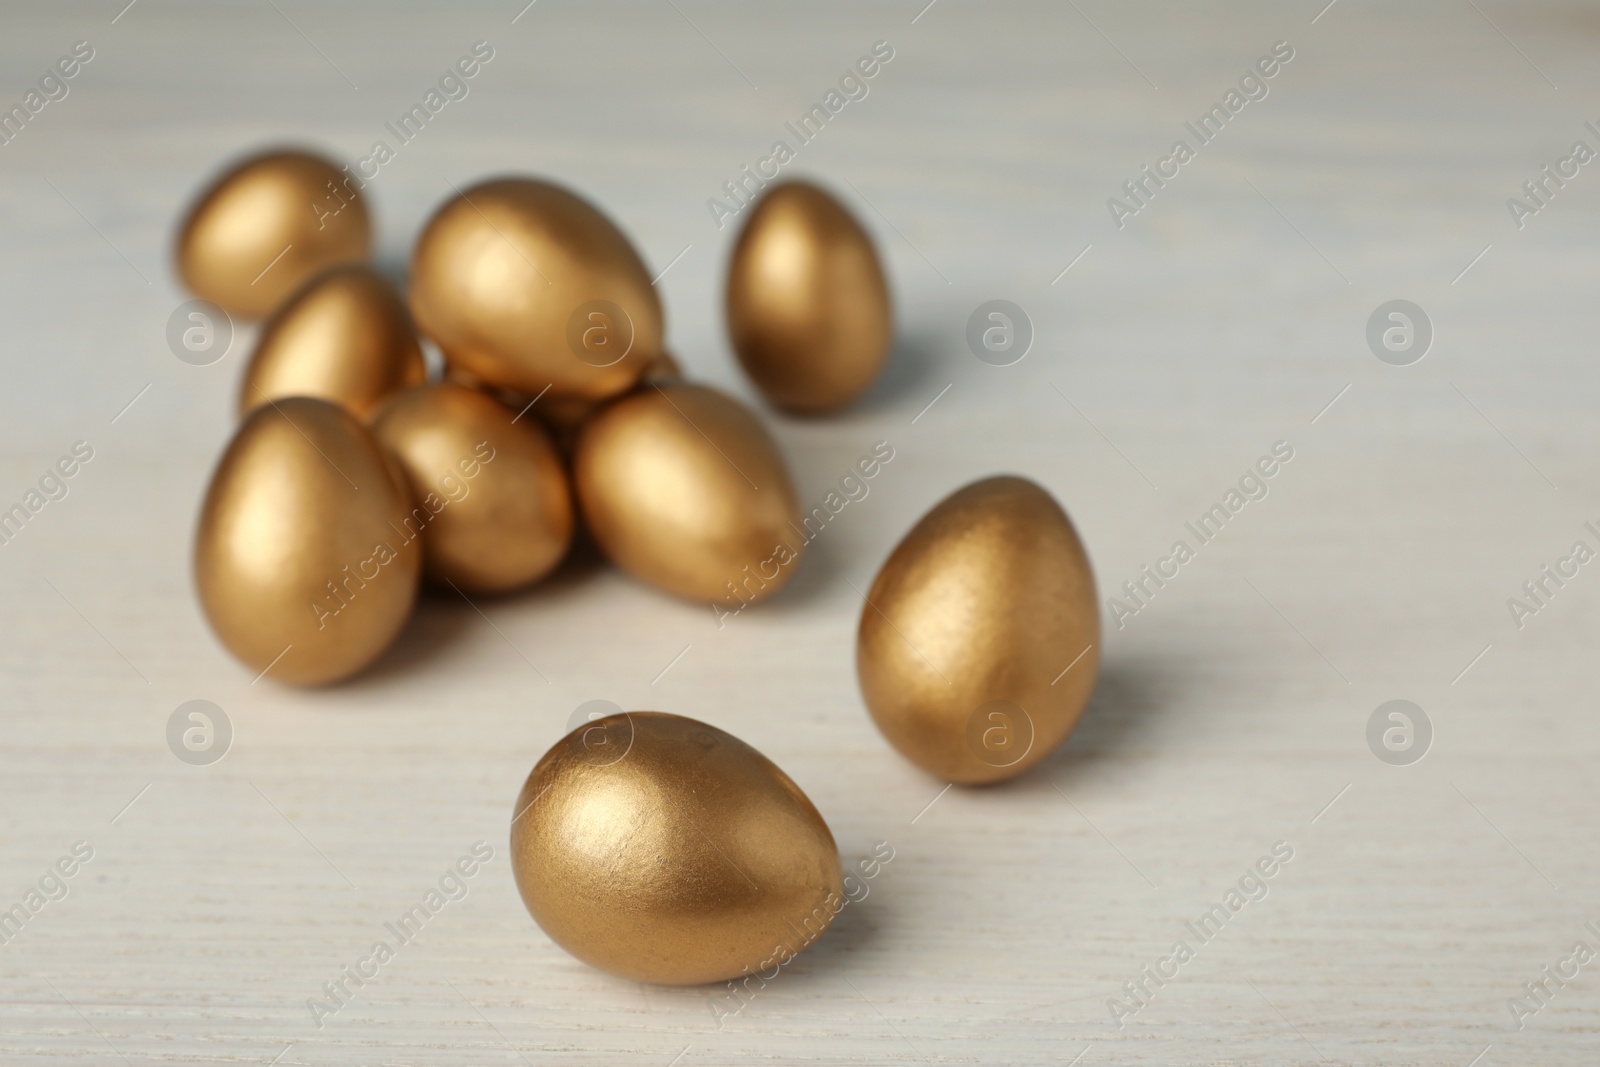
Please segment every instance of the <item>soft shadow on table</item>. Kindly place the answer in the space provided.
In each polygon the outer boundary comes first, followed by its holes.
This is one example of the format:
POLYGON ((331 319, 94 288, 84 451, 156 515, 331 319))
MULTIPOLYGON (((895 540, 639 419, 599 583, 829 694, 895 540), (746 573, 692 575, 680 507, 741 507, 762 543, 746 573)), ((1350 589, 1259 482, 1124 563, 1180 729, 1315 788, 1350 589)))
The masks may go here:
POLYGON ((1174 665, 1149 656, 1121 656, 1104 662, 1088 706, 1069 739, 1033 773, 1052 780, 1062 773, 1070 774, 1088 764, 1146 746, 1163 718, 1176 708, 1175 695, 1181 691, 1180 672, 1174 665))
POLYGON ((464 640, 473 623, 473 613, 462 603, 460 611, 430 610, 427 589, 419 593, 418 601, 400 634, 373 666, 347 683, 353 686, 385 683, 427 669, 432 662, 448 655, 452 649, 464 640))
POLYGON ((409 270, 409 264, 406 257, 390 253, 377 255, 369 265, 376 272, 391 282, 402 296, 406 295, 409 270))
POLYGON ((876 882, 864 882, 869 888, 868 895, 858 902, 846 903, 823 934, 813 942, 792 962, 784 966, 772 984, 780 988, 802 989, 811 982, 821 982, 830 986, 837 981, 837 975, 851 973, 851 960, 862 950, 870 946, 882 933, 880 905, 887 899, 879 893, 876 882))
POLYGON ((412 614, 401 634, 372 668, 361 675, 360 680, 387 681, 426 669, 432 661, 446 655, 484 621, 479 611, 488 612, 509 602, 548 600, 564 595, 574 587, 588 582, 605 564, 591 540, 580 533, 567 556, 552 574, 531 587, 502 594, 467 594, 467 598, 455 589, 424 582, 412 614))
POLYGON ((772 610, 781 612, 799 609, 823 595, 833 586, 842 584, 840 560, 835 548, 829 543, 828 532, 825 526, 815 539, 805 545, 795 572, 786 585, 769 599, 756 605, 752 610, 759 611, 772 610))
POLYGON ((854 413, 877 415, 890 408, 920 400, 923 404, 932 399, 942 385, 935 381, 934 367, 937 361, 937 352, 948 340, 928 330, 916 330, 898 335, 885 366, 876 381, 850 410, 854 413))

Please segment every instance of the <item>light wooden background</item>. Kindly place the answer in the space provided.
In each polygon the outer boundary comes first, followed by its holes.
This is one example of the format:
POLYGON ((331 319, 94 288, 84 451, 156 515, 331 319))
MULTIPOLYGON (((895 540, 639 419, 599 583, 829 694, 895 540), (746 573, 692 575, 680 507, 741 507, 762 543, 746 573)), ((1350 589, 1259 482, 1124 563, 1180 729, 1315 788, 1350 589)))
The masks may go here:
POLYGON ((1600 1054, 1600 963, 1591 963, 1519 1031, 1506 1004, 1600 922, 1596 760, 1600 564, 1590 564, 1519 631, 1505 601, 1598 521, 1600 162, 1587 165, 1519 231, 1504 202, 1600 121, 1600 10, 1593 4, 1341 0, 1248 5, 976 4, 569 3, 323 7, 293 0, 211 5, 96 0, 0 14, 0 103, 10 104, 80 38, 96 57, 0 156, 0 506, 9 506, 79 439, 95 458, 0 554, 0 905, 11 907, 78 840, 95 856, 0 954, 0 1061, 18 1063, 553 1064, 1592 1064, 1600 1054), (186 200, 221 162, 267 142, 302 141, 354 159, 480 38, 496 58, 373 183, 383 262, 399 272, 417 228, 454 183, 505 170, 550 174, 590 194, 629 230, 661 279, 672 345, 696 375, 748 397, 720 327, 720 285, 733 229, 714 226, 704 202, 881 39, 896 56, 789 169, 832 184, 878 238, 894 283, 901 344, 883 385, 858 409, 826 422, 768 417, 812 502, 880 438, 897 456, 827 530, 788 593, 718 632, 710 615, 595 568, 477 609, 431 599, 381 667, 350 685, 309 694, 253 681, 207 634, 187 574, 196 502, 225 439, 248 330, 215 366, 185 366, 166 349, 172 230, 186 200), (819 805, 850 860, 886 839, 897 856, 826 938, 718 1031, 707 991, 646 988, 588 970, 549 943, 520 907, 503 846, 520 779, 590 698, 699 716, 744 737, 785 767, 819 805), (953 487, 998 470, 1025 473, 1053 489, 1081 527, 1106 594, 1158 555, 1278 439, 1296 458, 1124 631, 1108 630, 1100 689, 1082 726, 1059 756, 1014 785, 947 792, 894 755, 865 718, 852 673, 857 594, 910 523, 953 487), (319 1030, 305 1004, 479 838, 497 857, 349 1006, 319 1030), (1296 58, 1120 232, 1104 203, 1281 39, 1296 58), (1105 1002, 1280 839, 1295 858, 1121 1030, 1105 1002), (991 297, 1021 304, 1037 334, 1022 363, 990 368, 965 349, 966 317, 991 297), (1380 364, 1363 339, 1368 314, 1394 297, 1425 307, 1438 336, 1420 364, 1380 364), (166 748, 167 716, 195 697, 225 708, 236 738, 221 763, 190 768, 166 748), (1368 715, 1394 697, 1423 706, 1436 735, 1422 762, 1393 768, 1366 747, 1368 715))

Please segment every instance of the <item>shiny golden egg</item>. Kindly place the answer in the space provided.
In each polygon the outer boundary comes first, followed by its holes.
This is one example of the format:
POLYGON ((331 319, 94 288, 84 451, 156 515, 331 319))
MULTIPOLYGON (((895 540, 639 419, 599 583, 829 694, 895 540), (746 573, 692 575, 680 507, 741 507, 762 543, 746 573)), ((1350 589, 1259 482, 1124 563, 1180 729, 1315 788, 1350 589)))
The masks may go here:
POLYGON ((827 192, 807 182, 783 182, 768 189, 752 209, 735 247, 727 276, 726 311, 731 344, 748 375, 773 404, 798 413, 815 414, 837 410, 856 400, 877 378, 889 354, 893 332, 890 292, 870 237, 838 201, 827 192))
POLYGON ((419 387, 394 396, 379 409, 372 426, 373 434, 394 454, 406 472, 415 505, 403 525, 407 532, 420 536, 426 576, 442 584, 452 584, 465 593, 498 593, 534 582, 556 568, 573 537, 574 511, 568 478, 547 432, 531 418, 519 415, 488 395, 451 382, 419 387))
POLYGON ((600 399, 626 391, 661 349, 662 308, 645 265, 624 234, 591 204, 560 186, 527 178, 506 178, 475 185, 446 202, 427 223, 413 253, 409 302, 420 329, 440 345, 448 361, 488 383, 536 395, 548 387, 554 393, 600 399))
POLYGON ((574 479, 582 515, 603 553, 620 567, 644 581, 684 597, 709 602, 719 617, 774 593, 790 579, 798 563, 804 539, 799 530, 797 497, 775 442, 752 412, 728 395, 706 387, 681 383, 662 383, 642 388, 605 408, 584 422, 574 453, 574 479))
POLYGON ((282 682, 311 686, 346 679, 374 661, 401 630, 414 602, 421 569, 421 551, 402 526, 412 507, 404 477, 371 434, 342 407, 315 398, 287 398, 257 407, 241 424, 214 472, 203 505, 194 544, 195 582, 204 613, 221 642, 249 668, 282 682))
POLYGON ((689 718, 656 712, 631 712, 591 721, 555 744, 535 766, 516 801, 511 828, 511 863, 523 901, 545 934, 571 954, 597 968, 625 978, 667 985, 724 981, 751 972, 773 973, 816 939, 844 905, 841 865, 836 845, 825 822, 803 792, 765 756, 726 732, 689 718))
POLYGON ((1069 518, 1045 489, 1021 477, 995 476, 970 484, 941 501, 907 533, 880 570, 863 607, 857 642, 857 670, 865 703, 881 732, 902 755, 934 776, 959 784, 984 784, 1017 776, 1046 758, 1070 733, 1088 702, 1098 670, 1100 634, 1095 582, 1087 554, 1069 518))
POLYGON ((334 264, 367 259, 372 230, 359 182, 328 160, 302 152, 282 151, 256 156, 238 164, 213 183, 191 207, 181 229, 176 251, 177 267, 184 284, 199 297, 211 301, 233 315, 249 319, 266 315, 314 274, 334 264))
POLYGON ((365 265, 352 264, 334 267, 314 277, 266 320, 242 382, 239 400, 241 414, 266 401, 289 396, 312 396, 336 402, 364 421, 389 394, 423 383, 426 373, 422 352, 404 302, 388 281, 365 265))

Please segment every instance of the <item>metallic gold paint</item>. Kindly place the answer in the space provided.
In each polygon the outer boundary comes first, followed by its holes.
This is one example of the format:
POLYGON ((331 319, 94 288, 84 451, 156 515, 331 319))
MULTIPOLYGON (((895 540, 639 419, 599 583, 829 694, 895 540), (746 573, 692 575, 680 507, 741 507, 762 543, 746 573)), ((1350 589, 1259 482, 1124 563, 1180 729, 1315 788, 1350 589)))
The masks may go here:
POLYGON ((617 565, 642 580, 683 597, 725 604, 730 610, 775 593, 793 574, 803 546, 796 495, 777 445, 756 417, 734 398, 713 389, 679 382, 648 385, 603 409, 583 424, 574 455, 574 480, 583 517, 603 553, 617 565))
POLYGON ((351 264, 334 267, 316 276, 278 308, 264 324, 240 388, 239 409, 241 415, 265 401, 290 396, 312 396, 336 402, 364 421, 389 394, 424 383, 426 375, 424 359, 405 304, 389 282, 367 266, 351 264))
POLYGON ((880 731, 907 759, 935 776, 960 784, 983 784, 1015 777, 1043 760, 1070 734, 1088 702, 1098 670, 1100 630, 1094 577, 1087 555, 1069 518, 1045 489, 1021 477, 996 476, 970 484, 941 501, 918 522, 893 551, 875 579, 862 612, 857 641, 857 672, 865 702, 880 731), (1000 758, 973 745, 974 718, 993 702, 1021 709, 1027 719, 1003 725, 1002 730, 1029 726, 1026 751, 1000 758))
POLYGON ((805 182, 785 182, 769 188, 752 210, 734 250, 727 277, 726 312, 731 343, 747 373, 772 404, 798 413, 817 414, 837 410, 856 400, 878 376, 889 354, 893 328, 890 292, 872 242, 860 225, 828 192, 805 182))
POLYGON ((191 207, 182 226, 176 248, 177 269, 185 285, 197 295, 244 319, 266 315, 314 274, 334 264, 366 260, 371 244, 371 226, 364 197, 350 188, 340 167, 320 157, 293 150, 256 155, 239 163, 209 186, 191 207), (348 201, 334 214, 328 206, 338 204, 334 189, 348 201))
POLYGON ((711 983, 770 968, 813 941, 843 905, 842 872, 836 844, 824 820, 801 790, 781 770, 750 746, 719 729, 687 718, 653 711, 610 716, 580 727, 550 749, 531 772, 512 811, 511 864, 522 899, 539 926, 561 947, 592 966, 629 979, 668 984, 711 983))
POLYGON ((416 595, 422 555, 415 541, 406 542, 399 527, 411 506, 410 495, 397 466, 368 431, 340 406, 314 398, 288 398, 258 407, 245 418, 215 469, 203 504, 194 543, 194 575, 201 606, 220 641, 253 672, 267 671, 273 680, 302 685, 328 684, 356 674, 379 656, 404 626, 416 595))
POLYGON ((558 185, 526 178, 505 178, 479 184, 448 200, 428 222, 412 253, 410 304, 420 329, 439 344, 449 363, 490 384, 536 395, 549 386, 551 393, 601 399, 627 391, 660 350, 663 328, 661 306, 647 270, 626 236, 590 203, 558 185), (572 318, 585 304, 607 300, 622 310, 633 327, 631 345, 616 363, 602 367, 581 359, 568 340, 572 318))
POLYGON ((574 533, 574 507, 566 473, 547 432, 529 417, 519 417, 492 396, 449 382, 419 387, 392 397, 378 412, 371 427, 378 440, 393 452, 408 477, 413 499, 419 503, 405 529, 420 529, 426 576, 440 584, 453 583, 464 592, 499 593, 531 583, 550 573, 565 555, 574 533))

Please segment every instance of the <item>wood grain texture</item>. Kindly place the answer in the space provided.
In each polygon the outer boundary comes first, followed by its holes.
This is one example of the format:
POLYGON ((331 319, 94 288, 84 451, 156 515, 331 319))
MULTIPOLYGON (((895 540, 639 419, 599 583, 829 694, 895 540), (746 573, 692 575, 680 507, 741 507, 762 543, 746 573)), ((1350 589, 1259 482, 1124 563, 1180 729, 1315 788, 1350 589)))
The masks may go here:
POLYGON ((1505 201, 1595 133, 1600 15, 1579 3, 1255 4, 1216 9, 1107 3, 878 5, 572 4, 192 6, 145 2, 8 10, 0 40, 7 106, 82 39, 95 55, 0 153, 0 509, 11 507, 79 440, 94 456, 0 550, 0 908, 11 908, 79 840, 94 857, 0 949, 0 1059, 6 1063, 667 1064, 1591 1064, 1600 1046, 1600 975, 1591 963, 1518 1028, 1506 1005, 1600 923, 1595 786, 1600 576, 1587 564, 1518 628, 1506 602, 1600 523, 1596 358, 1600 174, 1587 164, 1518 229, 1505 201), (812 504, 881 439, 895 457, 821 532, 783 595, 725 622, 593 566, 503 600, 430 599, 377 670, 335 690, 300 692, 253 680, 209 637, 190 588, 189 545, 205 480, 225 441, 250 327, 216 365, 189 367, 167 349, 173 231, 187 198, 228 159, 264 144, 299 141, 356 160, 382 138, 397 149, 371 184, 382 266, 397 273, 428 212, 457 185, 505 171, 544 173, 587 193, 633 235, 663 294, 670 348, 696 377, 754 399, 727 346, 718 302, 738 216, 719 228, 707 203, 883 40, 894 56, 783 170, 835 188, 884 250, 901 339, 883 380, 855 410, 822 422, 764 412, 812 504), (580 702, 596 698, 701 717, 756 745, 808 791, 852 862, 883 839, 896 856, 827 936, 719 1027, 714 990, 649 989, 592 971, 553 946, 523 912, 504 855, 519 784, 580 702), (893 754, 861 708, 851 661, 859 595, 905 529, 956 485, 1000 471, 1027 474, 1055 492, 1084 536, 1105 598, 1154 563, 1279 440, 1295 455, 1121 630, 1107 613, 1103 676, 1086 719, 1058 756, 1006 787, 946 791, 893 754), (496 854, 337 1014, 317 1024, 307 1006, 480 839, 496 854), (1106 206, 1280 40, 1295 56, 1119 230, 1106 206), (1106 1006, 1280 840, 1294 857, 1120 1029, 1106 1006), (1437 333, 1428 357, 1408 368, 1380 363, 1363 336, 1372 309, 1399 297, 1425 307, 1437 333), (966 317, 994 297, 1025 308, 1036 337, 1021 363, 988 367, 966 350, 966 317), (1380 763, 1364 739, 1372 710, 1399 697, 1424 707, 1436 733, 1427 757, 1406 768, 1380 763), (192 698, 224 707, 236 734, 222 762, 191 768, 167 750, 167 717, 192 698), (386 130, 482 39, 494 58, 406 145, 386 130))

